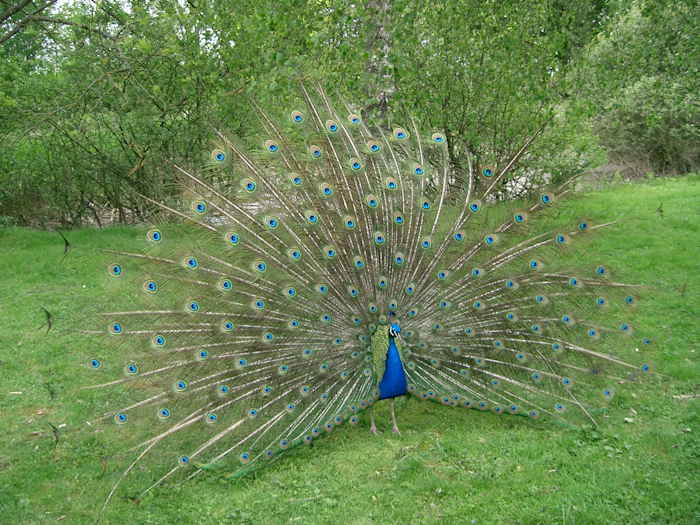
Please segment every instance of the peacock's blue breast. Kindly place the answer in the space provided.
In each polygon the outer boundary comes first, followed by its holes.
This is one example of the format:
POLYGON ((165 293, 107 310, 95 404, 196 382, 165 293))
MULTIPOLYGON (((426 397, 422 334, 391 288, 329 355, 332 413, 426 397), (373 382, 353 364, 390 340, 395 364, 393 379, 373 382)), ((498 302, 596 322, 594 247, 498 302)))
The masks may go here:
POLYGON ((386 361, 386 365, 383 377, 379 384, 380 399, 384 399, 391 398, 407 394, 407 384, 405 372, 401 360, 399 352, 394 341, 394 337, 390 337, 386 361))

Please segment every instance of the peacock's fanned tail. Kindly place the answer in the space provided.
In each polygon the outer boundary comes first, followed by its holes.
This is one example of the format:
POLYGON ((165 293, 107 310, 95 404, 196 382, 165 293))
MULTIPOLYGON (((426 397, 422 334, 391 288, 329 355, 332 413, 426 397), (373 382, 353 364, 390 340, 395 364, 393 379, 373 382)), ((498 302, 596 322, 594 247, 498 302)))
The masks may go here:
POLYGON ((157 202, 176 224, 150 229, 131 252, 116 252, 108 273, 122 282, 121 290, 139 290, 139 309, 104 312, 94 333, 104 337, 88 367, 109 377, 93 388, 111 388, 114 408, 101 419, 118 431, 135 457, 121 476, 149 460, 167 465, 154 480, 154 486, 178 472, 191 476, 226 456, 235 456, 243 469, 270 459, 298 443, 307 443, 345 422, 358 423, 358 414, 377 400, 377 361, 370 344, 375 327, 388 321, 401 324, 400 342, 410 393, 448 405, 538 418, 541 414, 567 422, 595 421, 595 412, 614 395, 611 385, 641 369, 606 352, 597 341, 633 332, 620 310, 637 302, 631 288, 611 280, 604 266, 571 272, 559 265, 560 255, 581 237, 602 226, 579 219, 566 231, 539 232, 531 226, 531 218, 569 192, 569 185, 541 193, 536 200, 492 204, 507 185, 510 171, 534 137, 528 137, 510 159, 493 166, 470 165, 466 178, 456 179, 450 167, 446 137, 440 132, 421 134, 414 123, 388 131, 366 125, 358 114, 335 108, 320 88, 300 87, 307 109, 291 112, 288 122, 276 123, 256 105, 266 135, 254 149, 218 133, 218 145, 201 176, 177 165, 172 168, 192 199, 188 209, 157 202))

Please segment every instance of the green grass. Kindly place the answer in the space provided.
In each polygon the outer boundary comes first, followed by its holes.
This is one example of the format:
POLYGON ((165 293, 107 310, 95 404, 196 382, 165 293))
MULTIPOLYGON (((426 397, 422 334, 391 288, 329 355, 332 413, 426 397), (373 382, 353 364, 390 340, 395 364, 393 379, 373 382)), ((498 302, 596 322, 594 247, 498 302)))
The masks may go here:
MULTIPOLYGON (((357 427, 343 426, 311 447, 300 447, 279 461, 243 479, 224 481, 225 467, 184 484, 163 486, 141 501, 115 499, 105 513, 104 523, 154 524, 175 522, 204 524, 255 523, 403 524, 407 523, 550 524, 700 524, 700 399, 673 397, 698 393, 700 382, 700 176, 635 185, 624 185, 575 197, 545 219, 549 223, 567 227, 575 217, 585 216, 597 222, 622 218, 617 225, 587 241, 583 249, 571 254, 572 260, 586 267, 604 260, 620 281, 645 284, 634 320, 639 333, 655 339, 648 353, 659 373, 639 385, 624 387, 598 429, 568 430, 550 423, 450 408, 409 398, 398 406, 402 435, 369 436, 367 420, 357 427)), ((87 436, 69 432, 97 411, 90 397, 74 395, 85 379, 79 365, 91 342, 70 332, 93 314, 104 299, 104 270, 109 260, 99 250, 103 248, 128 248, 133 238, 132 228, 70 231, 73 252, 62 261, 62 243, 57 234, 18 229, 0 229, 0 413, 0 523, 91 523, 113 477, 104 473, 103 451, 87 436), (56 316, 54 329, 46 335, 42 305, 56 316), (67 424, 55 445, 49 425, 67 424)), ((378 422, 387 429, 386 407, 378 407, 378 422)))

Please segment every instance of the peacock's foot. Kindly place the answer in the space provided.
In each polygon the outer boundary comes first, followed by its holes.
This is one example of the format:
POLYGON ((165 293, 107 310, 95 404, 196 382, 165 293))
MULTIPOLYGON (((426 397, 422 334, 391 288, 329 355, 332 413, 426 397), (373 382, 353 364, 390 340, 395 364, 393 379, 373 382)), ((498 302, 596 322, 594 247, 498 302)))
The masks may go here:
POLYGON ((399 429, 395 424, 392 428, 392 432, 397 434, 401 435, 401 433, 399 429))

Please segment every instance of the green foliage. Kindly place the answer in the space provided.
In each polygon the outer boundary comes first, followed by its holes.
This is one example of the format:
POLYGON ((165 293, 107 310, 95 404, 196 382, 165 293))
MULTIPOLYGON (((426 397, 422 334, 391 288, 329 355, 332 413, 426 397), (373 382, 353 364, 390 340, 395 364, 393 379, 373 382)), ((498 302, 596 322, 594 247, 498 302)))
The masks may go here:
MULTIPOLYGON (((630 321, 656 336, 649 353, 659 374, 638 385, 620 385, 610 410, 598 428, 572 431, 541 421, 463 410, 412 399, 396 404, 402 436, 391 434, 387 407, 380 403, 374 411, 382 436, 370 436, 366 419, 358 427, 345 426, 246 478, 225 482, 226 468, 210 471, 184 484, 164 486, 140 501, 138 489, 154 481, 151 471, 134 471, 133 499, 114 500, 102 523, 299 523, 478 523, 689 524, 700 519, 697 495, 700 448, 697 388, 700 377, 697 358, 699 333, 697 249, 688 239, 697 238, 700 221, 696 204, 700 194, 699 175, 656 180, 646 184, 620 186, 567 201, 547 219, 554 232, 570 225, 573 218, 586 216, 595 222, 621 220, 561 258, 589 268, 604 260, 619 281, 639 283, 644 296, 630 321)), ((0 514, 7 523, 94 523, 95 513, 118 473, 111 447, 120 436, 78 434, 75 429, 115 402, 96 391, 76 391, 92 381, 77 356, 90 354, 94 340, 72 331, 103 305, 108 257, 101 249, 129 249, 134 239, 134 228, 69 231, 74 250, 61 263, 63 244, 57 234, 16 228, 0 230, 0 243, 13 249, 1 251, 0 362, 3 377, 0 404, 4 427, 0 440, 0 514), (47 336, 42 305, 54 314, 54 327, 47 336), (61 429, 56 443, 49 422, 61 429)))
POLYGON ((632 166, 637 172, 684 173, 700 167, 700 40, 696 37, 700 31, 700 8, 695 1, 656 1, 638 0, 620 12, 590 46, 588 55, 581 63, 577 72, 583 102, 590 105, 595 129, 603 146, 608 150, 611 160, 632 166))
POLYGON ((357 103, 356 108, 385 125, 408 125, 413 117, 423 132, 441 128, 448 136, 449 154, 457 175, 487 164, 501 165, 539 128, 545 130, 520 162, 517 175, 560 181, 602 163, 607 152, 609 159, 635 165, 639 171, 684 172, 698 167, 698 11, 695 2, 590 0, 573 4, 560 0, 540 2, 371 0, 363 3, 334 0, 263 0, 180 2, 138 1, 127 10, 120 1, 106 0, 98 2, 75 2, 43 13, 71 24, 30 24, 0 47, 0 202, 4 214, 18 224, 73 225, 149 220, 153 211, 139 195, 160 199, 177 198, 179 189, 172 185, 170 161, 198 169, 205 162, 214 128, 221 128, 257 148, 260 128, 250 98, 277 118, 299 104, 296 82, 301 77, 322 83, 336 100, 357 103))

